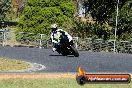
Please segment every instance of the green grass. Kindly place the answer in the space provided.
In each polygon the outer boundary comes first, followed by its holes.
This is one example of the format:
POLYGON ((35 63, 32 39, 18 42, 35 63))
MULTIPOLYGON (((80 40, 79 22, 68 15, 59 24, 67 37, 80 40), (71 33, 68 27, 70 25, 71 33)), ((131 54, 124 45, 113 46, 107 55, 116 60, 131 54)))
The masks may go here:
POLYGON ((22 61, 14 60, 14 59, 0 58, 0 71, 4 71, 17 70, 23 70, 28 68, 31 66, 29 64, 22 61))
POLYGON ((53 79, 49 78, 51 79, 45 78, 47 79, 12 79, 0 80, 0 88, 132 88, 132 83, 126 84, 86 84, 83 86, 81 86, 77 84, 75 79, 61 78, 55 78, 53 79))

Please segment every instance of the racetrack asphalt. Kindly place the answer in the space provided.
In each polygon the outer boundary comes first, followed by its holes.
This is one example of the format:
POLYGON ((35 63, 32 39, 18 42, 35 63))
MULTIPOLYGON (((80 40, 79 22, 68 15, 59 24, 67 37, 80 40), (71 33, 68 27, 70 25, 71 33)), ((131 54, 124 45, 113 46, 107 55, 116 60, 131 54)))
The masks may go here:
POLYGON ((37 72, 75 72, 77 71, 77 67, 81 65, 86 71, 91 73, 92 72, 97 72, 102 73, 107 72, 105 73, 109 72, 113 73, 114 72, 120 72, 127 73, 127 72, 131 73, 132 71, 132 54, 127 54, 117 53, 119 54, 111 53, 98 52, 84 51, 79 51, 80 55, 79 57, 68 56, 64 56, 57 54, 59 53, 54 52, 53 53, 51 49, 42 49, 36 48, 18 47, 4 47, 0 46, 0 57, 5 57, 20 60, 26 61, 28 62, 41 64, 45 66, 46 68, 42 70, 36 71, 37 72))

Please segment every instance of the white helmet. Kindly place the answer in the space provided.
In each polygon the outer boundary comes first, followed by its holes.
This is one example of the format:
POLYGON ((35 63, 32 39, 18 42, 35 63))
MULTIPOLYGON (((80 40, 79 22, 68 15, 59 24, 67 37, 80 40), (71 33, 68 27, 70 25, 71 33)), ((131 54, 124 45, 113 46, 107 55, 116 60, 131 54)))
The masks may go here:
POLYGON ((51 28, 57 28, 57 24, 53 24, 52 23, 51 28))

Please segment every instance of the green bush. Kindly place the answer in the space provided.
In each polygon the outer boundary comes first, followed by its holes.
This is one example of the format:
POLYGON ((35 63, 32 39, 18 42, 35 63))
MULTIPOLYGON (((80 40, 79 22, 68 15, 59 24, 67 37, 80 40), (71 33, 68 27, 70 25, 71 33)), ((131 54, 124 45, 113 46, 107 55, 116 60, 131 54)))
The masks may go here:
POLYGON ((54 23, 56 23, 61 27, 65 29, 70 28, 68 27, 72 27, 73 21, 73 16, 75 8, 74 4, 72 0, 28 0, 27 4, 25 8, 20 17, 19 23, 18 27, 19 25, 19 30, 17 31, 28 32, 38 34, 38 33, 42 34, 46 34, 48 35, 49 33, 50 25, 54 23))

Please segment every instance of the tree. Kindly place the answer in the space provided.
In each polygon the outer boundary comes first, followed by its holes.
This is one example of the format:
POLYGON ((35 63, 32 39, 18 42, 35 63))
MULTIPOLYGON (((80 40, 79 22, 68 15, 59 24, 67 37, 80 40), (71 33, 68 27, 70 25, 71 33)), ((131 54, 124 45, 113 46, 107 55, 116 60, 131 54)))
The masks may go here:
MULTIPOLYGON (((84 5, 84 6, 86 9, 86 14, 91 14, 93 18, 97 21, 102 23, 107 21, 107 22, 111 20, 109 19, 113 16, 112 15, 116 10, 117 0, 85 0, 84 5)), ((119 8, 122 8, 124 6, 125 2, 129 1, 127 0, 120 0, 119 4, 119 8)))
POLYGON ((0 21, 4 21, 6 19, 6 15, 9 10, 11 6, 11 0, 0 0, 0 21))
MULTIPOLYGON (((91 31, 93 31, 92 33, 96 35, 100 38, 102 38, 107 39, 111 37, 109 36, 111 33, 113 36, 114 32, 115 24, 116 12, 117 0, 84 0, 83 3, 86 13, 85 12, 86 16, 90 14, 95 21, 95 23, 90 27, 91 31), (112 34, 111 28, 112 28, 113 32, 112 34), (93 29, 94 27, 94 31, 93 29)), ((130 0, 120 0, 119 4, 119 8, 118 27, 117 34, 120 39, 123 35, 124 37, 124 33, 129 34, 132 32, 131 21, 132 21, 131 18, 132 17, 131 14, 132 14, 131 11, 132 1, 130 0)))
MULTIPOLYGON (((131 25, 132 19, 132 1, 130 0, 128 0, 123 7, 119 10, 118 23, 118 28, 117 32, 118 38, 120 38, 124 40, 127 40, 131 38, 132 32, 132 23, 131 25)), ((112 16, 115 16, 115 12, 114 15, 112 16)), ((115 23, 114 21, 113 24, 115 23)))
POLYGON ((43 33, 47 34, 49 33, 50 25, 54 23, 56 23, 60 26, 64 28, 70 28, 72 26, 73 22, 73 16, 75 8, 74 4, 72 0, 28 0, 27 4, 24 9, 24 12, 23 10, 21 17, 20 15, 19 28, 20 28, 19 31, 28 32, 32 32, 37 34, 38 33, 43 33))

